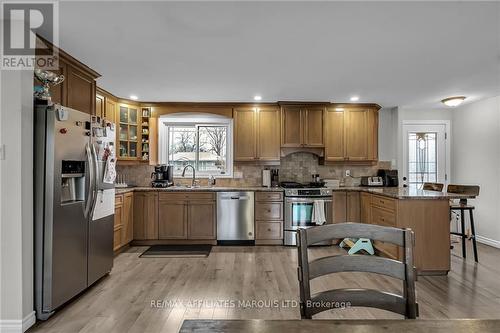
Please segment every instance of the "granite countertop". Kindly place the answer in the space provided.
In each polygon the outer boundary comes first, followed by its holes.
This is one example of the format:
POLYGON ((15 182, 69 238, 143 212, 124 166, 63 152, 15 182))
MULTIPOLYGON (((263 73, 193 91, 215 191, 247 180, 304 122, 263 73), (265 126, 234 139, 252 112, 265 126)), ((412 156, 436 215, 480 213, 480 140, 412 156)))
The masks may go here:
POLYGON ((278 192, 283 192, 284 189, 280 187, 273 187, 269 188, 265 187, 225 187, 219 186, 209 187, 203 186, 199 187, 191 188, 180 186, 173 186, 165 188, 156 188, 144 186, 137 186, 139 187, 121 188, 116 188, 116 194, 122 194, 128 192, 142 192, 146 191, 167 192, 185 191, 194 192, 212 192, 235 191, 255 191, 278 192))
POLYGON ((461 199, 470 199, 474 198, 474 196, 451 193, 440 192, 406 188, 400 187, 342 187, 331 189, 334 191, 350 191, 365 192, 384 196, 396 199, 415 199, 438 200, 461 199))
MULTIPOLYGON (((332 191, 348 191, 363 192, 380 195, 396 199, 442 200, 457 199, 470 199, 475 197, 467 195, 422 190, 398 187, 364 187, 357 186, 353 187, 347 187, 331 188, 332 191)), ((142 192, 146 191, 167 192, 185 191, 196 192, 208 192, 237 191, 260 191, 283 192, 285 188, 277 187, 268 188, 266 187, 211 187, 201 186, 203 187, 190 188, 179 186, 175 186, 164 188, 155 188, 144 186, 137 186, 139 187, 121 188, 116 188, 116 194, 121 194, 129 192, 142 192)))

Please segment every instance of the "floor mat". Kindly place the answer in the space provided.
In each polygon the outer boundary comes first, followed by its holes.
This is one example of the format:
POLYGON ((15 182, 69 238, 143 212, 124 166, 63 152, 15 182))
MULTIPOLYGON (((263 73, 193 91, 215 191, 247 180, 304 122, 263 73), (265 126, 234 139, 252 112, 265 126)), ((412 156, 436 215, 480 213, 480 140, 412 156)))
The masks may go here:
POLYGON ((201 245, 154 245, 150 247, 138 257, 145 258, 201 258, 208 257, 211 251, 212 245, 199 244, 201 245))

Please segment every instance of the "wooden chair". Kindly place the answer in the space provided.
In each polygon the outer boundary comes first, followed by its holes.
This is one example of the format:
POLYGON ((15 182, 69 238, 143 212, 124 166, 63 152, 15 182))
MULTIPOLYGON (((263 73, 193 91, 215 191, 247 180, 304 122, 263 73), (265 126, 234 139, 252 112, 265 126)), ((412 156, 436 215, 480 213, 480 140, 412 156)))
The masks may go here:
POLYGON ((298 275, 300 291, 300 310, 302 319, 312 319, 313 315, 330 309, 337 308, 339 304, 348 304, 352 306, 374 307, 401 314, 406 318, 415 319, 418 315, 418 307, 415 294, 415 270, 413 264, 413 252, 414 238, 412 230, 357 223, 339 223, 298 230, 297 236, 298 252, 298 275), (404 248, 403 262, 376 256, 358 255, 340 255, 323 257, 309 262, 308 255, 308 246, 322 241, 345 238, 366 238, 395 244, 404 248), (337 272, 370 272, 394 277, 403 281, 403 296, 371 289, 338 289, 323 291, 311 296, 310 287, 310 281, 318 277, 337 272))
MULTIPOLYGON (((467 199, 461 199, 459 203, 450 205, 450 213, 456 211, 460 211, 461 227, 461 232, 452 232, 450 233, 461 237, 462 241, 462 253, 464 260, 466 257, 466 240, 468 237, 466 233, 465 226, 465 211, 469 211, 470 224, 472 236, 471 237, 473 244, 473 249, 475 262, 478 262, 478 256, 477 249, 475 228, 473 215, 473 211, 475 207, 467 203, 467 199)), ((475 197, 479 195, 480 187, 475 185, 460 185, 450 184, 447 188, 448 193, 462 194, 467 195, 471 197, 475 197)))
POLYGON ((442 192, 443 188, 444 188, 444 184, 440 183, 432 183, 426 182, 425 184, 424 182, 422 189, 425 190, 442 192))

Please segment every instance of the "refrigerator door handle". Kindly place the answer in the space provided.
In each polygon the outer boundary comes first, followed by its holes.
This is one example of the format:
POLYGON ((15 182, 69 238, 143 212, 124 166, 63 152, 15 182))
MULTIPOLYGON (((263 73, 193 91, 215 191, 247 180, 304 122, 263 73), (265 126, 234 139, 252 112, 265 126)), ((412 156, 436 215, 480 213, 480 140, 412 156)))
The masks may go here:
POLYGON ((92 155, 90 148, 90 146, 87 142, 86 149, 86 154, 88 163, 89 171, 89 185, 87 199, 86 201, 84 214, 85 218, 88 218, 94 199, 94 190, 95 186, 94 182, 95 178, 94 171, 92 155))
POLYGON ((91 144, 91 148, 92 158, 94 166, 93 178, 93 186, 94 184, 93 191, 93 199, 90 212, 91 219, 94 213, 95 207, 97 202, 98 192, 98 182, 97 178, 99 174, 98 165, 98 159, 94 144, 91 144))

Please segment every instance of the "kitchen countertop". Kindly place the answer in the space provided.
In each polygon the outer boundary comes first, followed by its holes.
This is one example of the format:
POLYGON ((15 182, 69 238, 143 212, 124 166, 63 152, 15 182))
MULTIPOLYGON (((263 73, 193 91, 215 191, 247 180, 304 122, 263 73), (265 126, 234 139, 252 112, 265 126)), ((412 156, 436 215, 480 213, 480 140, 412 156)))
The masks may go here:
MULTIPOLYGON (((330 188, 334 191, 348 191, 363 192, 380 195, 396 199, 442 200, 457 199, 469 199, 474 198, 473 196, 442 192, 413 189, 398 187, 358 187, 348 187, 330 188)), ((121 194, 129 192, 142 192, 146 191, 167 192, 185 191, 196 192, 208 192, 237 191, 260 191, 283 192, 285 188, 277 187, 268 188, 266 187, 205 187, 206 186, 191 188, 174 186, 165 188, 155 188, 144 186, 137 186, 139 187, 121 188, 116 188, 116 194, 121 194)))
POLYGON ((265 187, 224 187, 220 186, 210 187, 203 186, 199 187, 191 188, 179 186, 173 186, 165 188, 155 188, 144 186, 137 186, 139 187, 121 188, 116 188, 116 194, 122 194, 128 192, 143 192, 147 191, 166 192, 176 192, 180 191, 199 192, 213 192, 236 191, 255 191, 278 192, 283 192, 284 189, 280 187, 273 187, 269 188, 265 187))

